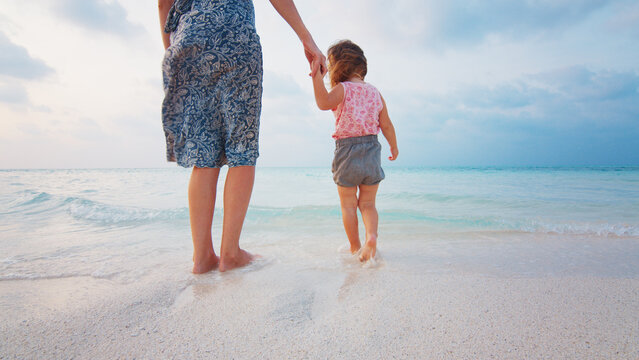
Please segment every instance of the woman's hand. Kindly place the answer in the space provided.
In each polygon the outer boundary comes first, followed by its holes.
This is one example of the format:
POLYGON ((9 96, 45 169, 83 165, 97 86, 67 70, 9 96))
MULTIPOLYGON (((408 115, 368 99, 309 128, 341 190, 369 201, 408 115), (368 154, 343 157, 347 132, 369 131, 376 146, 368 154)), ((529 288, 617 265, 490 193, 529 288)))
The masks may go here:
POLYGON ((309 63, 311 71, 310 76, 313 78, 318 71, 323 77, 327 71, 326 63, 326 59, 315 43, 312 38, 309 40, 303 41, 305 55, 309 63))

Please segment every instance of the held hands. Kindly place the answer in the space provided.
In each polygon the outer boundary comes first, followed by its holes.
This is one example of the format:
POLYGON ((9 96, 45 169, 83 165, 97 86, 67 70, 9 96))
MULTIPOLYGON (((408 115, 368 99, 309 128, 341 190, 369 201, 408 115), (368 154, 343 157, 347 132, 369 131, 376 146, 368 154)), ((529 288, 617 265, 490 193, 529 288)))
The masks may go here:
POLYGON ((315 43, 312 39, 307 41, 303 41, 305 55, 309 63, 311 72, 309 75, 313 77, 319 72, 322 77, 326 74, 327 70, 326 63, 326 59, 315 43))
POLYGON ((314 75, 319 75, 322 79, 327 72, 327 70, 326 65, 319 61, 314 60, 310 63, 311 71, 309 74, 309 76, 314 78, 316 76, 314 75))

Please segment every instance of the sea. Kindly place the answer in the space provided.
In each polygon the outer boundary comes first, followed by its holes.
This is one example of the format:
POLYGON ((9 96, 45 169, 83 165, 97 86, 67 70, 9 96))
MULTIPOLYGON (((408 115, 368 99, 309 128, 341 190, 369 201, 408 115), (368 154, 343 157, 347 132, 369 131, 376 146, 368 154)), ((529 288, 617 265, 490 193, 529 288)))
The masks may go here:
MULTIPOLYGON (((379 216, 379 252, 374 261, 362 265, 345 251, 347 240, 342 226, 338 196, 329 168, 280 168, 258 167, 253 194, 241 237, 241 247, 260 255, 260 259, 243 271, 259 271, 265 267, 281 267, 293 272, 307 269, 374 268, 380 271, 397 269, 428 273, 466 273, 503 277, 589 276, 598 277, 635 278, 639 275, 639 167, 388 167, 377 197, 379 216)), ((192 244, 190 236, 187 191, 190 169, 177 168, 153 169, 0 170, 0 281, 22 281, 85 277, 124 284, 169 279, 179 282, 190 278, 192 244)), ((224 178, 227 170, 223 169, 220 178, 213 227, 214 249, 219 252, 224 178)), ((361 235, 365 231, 360 217, 361 235)))

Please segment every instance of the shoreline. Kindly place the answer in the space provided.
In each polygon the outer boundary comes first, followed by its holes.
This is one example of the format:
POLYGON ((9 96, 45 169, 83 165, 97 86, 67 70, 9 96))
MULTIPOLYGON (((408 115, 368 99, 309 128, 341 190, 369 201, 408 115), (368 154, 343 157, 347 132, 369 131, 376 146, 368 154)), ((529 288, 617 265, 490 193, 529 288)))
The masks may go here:
POLYGON ((256 269, 225 274, 213 273, 160 282, 155 279, 123 284, 103 279, 79 278, 1 281, 0 289, 4 299, 32 298, 32 302, 22 302, 21 308, 3 309, 0 354, 2 358, 193 358, 349 358, 362 359, 391 357, 460 359, 483 358, 567 358, 571 359, 630 358, 639 356, 639 279, 603 277, 503 277, 464 273, 444 274, 412 273, 383 262, 379 268, 296 268, 284 263, 272 263, 256 269))

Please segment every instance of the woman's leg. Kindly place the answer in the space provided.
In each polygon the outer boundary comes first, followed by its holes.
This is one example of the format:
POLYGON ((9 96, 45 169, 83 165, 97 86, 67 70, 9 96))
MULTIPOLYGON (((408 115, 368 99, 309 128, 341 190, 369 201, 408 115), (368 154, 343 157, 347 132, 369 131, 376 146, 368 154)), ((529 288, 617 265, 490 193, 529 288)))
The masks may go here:
POLYGON ((355 253, 360 249, 361 245, 359 238, 358 226, 357 209, 358 200, 357 199, 357 186, 349 187, 345 187, 337 185, 340 200, 343 224, 350 244, 351 253, 355 253))
POLYGON ((254 256, 239 247, 239 240, 243 224, 248 207, 254 183, 255 170, 255 166, 238 166, 229 168, 226 179, 224 191, 224 206, 223 227, 220 254, 220 263, 219 270, 223 272, 238 267, 245 266, 253 260, 254 256))
POLYGON ((216 197, 216 190, 219 173, 220 168, 202 168, 194 167, 191 175, 188 189, 189 211, 194 250, 193 260, 194 262, 193 273, 198 274, 204 273, 214 269, 218 266, 219 260, 214 251, 212 243, 211 230, 213 216, 216 197))
POLYGON ((376 194, 378 189, 378 184, 374 185, 359 185, 360 192, 358 206, 361 212, 366 231, 366 241, 364 246, 360 255, 360 261, 366 261, 369 259, 374 257, 376 252, 376 246, 378 234, 377 235, 378 227, 378 214, 375 205, 376 194))

